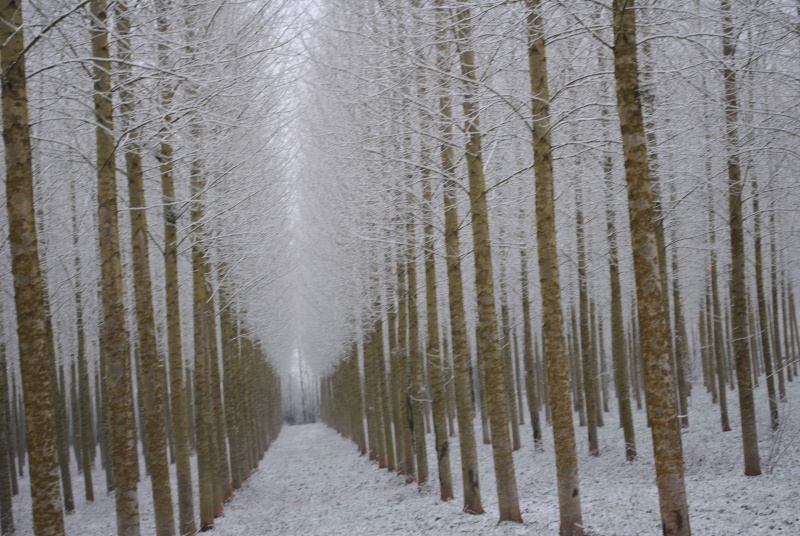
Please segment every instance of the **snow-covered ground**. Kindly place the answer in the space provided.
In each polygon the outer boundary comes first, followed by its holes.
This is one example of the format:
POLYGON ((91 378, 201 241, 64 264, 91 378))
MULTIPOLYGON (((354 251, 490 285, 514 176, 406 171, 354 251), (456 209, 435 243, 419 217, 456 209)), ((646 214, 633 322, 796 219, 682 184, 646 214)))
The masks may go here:
MULTIPOLYGON (((495 489, 490 446, 478 445, 485 515, 477 516, 461 513, 459 452, 455 438, 450 452, 457 499, 444 504, 437 499, 435 458, 429 449, 432 486, 405 485, 405 479, 382 470, 358 453, 355 446, 322 424, 286 426, 256 471, 225 508, 225 515, 217 520, 213 534, 239 536, 278 534, 293 535, 357 536, 379 534, 478 534, 501 535, 557 534, 558 518, 551 430, 545 429, 545 453, 533 453, 531 430, 527 424, 522 428, 523 446, 514 456, 524 524, 497 523, 495 489)), ((690 411, 691 427, 684 432, 684 450, 691 526, 695 535, 719 535, 800 534, 800 395, 797 382, 788 385, 789 401, 779 406, 785 422, 779 434, 770 434, 762 385, 757 394, 763 476, 743 477, 737 396, 729 395, 732 432, 720 433, 718 406, 696 385, 690 411)), ((584 525, 595 535, 654 535, 661 534, 650 437, 643 412, 636 412, 638 461, 626 463, 614 406, 600 432, 601 457, 589 457, 585 430, 577 427, 584 525)), ((84 503, 82 479, 75 478, 76 513, 66 517, 68 535, 109 536, 115 533, 113 498, 100 491, 94 504, 84 503)), ((18 534, 32 534, 28 491, 24 486, 14 503, 18 534)), ((143 535, 154 534, 148 480, 140 484, 143 535)), ((105 488, 102 474, 98 470, 95 482, 98 490, 105 488)))

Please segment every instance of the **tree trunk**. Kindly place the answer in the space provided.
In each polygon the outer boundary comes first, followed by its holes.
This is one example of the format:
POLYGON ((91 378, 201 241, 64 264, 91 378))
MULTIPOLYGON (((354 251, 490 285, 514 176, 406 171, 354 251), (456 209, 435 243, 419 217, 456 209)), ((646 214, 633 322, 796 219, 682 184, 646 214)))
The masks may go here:
POLYGON ((652 188, 648 174, 648 164, 641 104, 639 97, 638 66, 636 54, 636 27, 633 0, 614 0, 614 60, 618 107, 626 171, 638 312, 643 356, 645 363, 646 390, 653 442, 663 535, 689 535, 690 530, 683 472, 681 435, 678 418, 678 402, 676 398, 674 374, 671 359, 661 279, 667 275, 661 272, 655 233, 655 217, 652 188))
MULTIPOLYGON (((27 445, 29 450, 31 495, 34 531, 39 536, 64 535, 61 497, 56 453, 55 412, 50 375, 50 357, 45 339, 47 318, 43 298, 45 289, 41 274, 34 206, 33 179, 27 97, 21 0, 0 3, 0 17, 5 22, 0 25, 0 66, 2 74, 2 114, 6 183, 6 203, 9 225, 9 238, 18 334, 19 355, 25 356, 21 363, 25 423, 28 434, 27 445)), ((18 428, 20 463, 24 455, 22 425, 18 428)))
MULTIPOLYGON (((464 500, 463 511, 474 514, 484 513, 481 498, 470 379, 470 360, 465 319, 461 267, 457 189, 455 177, 455 157, 452 143, 452 110, 450 95, 444 90, 438 103, 442 122, 441 164, 444 177, 444 192, 445 247, 447 266, 447 279, 449 299, 449 317, 452 342, 453 376, 461 458, 461 465, 464 500)), ((447 63, 450 49, 447 39, 446 22, 443 10, 443 0, 437 0, 437 64, 441 73, 449 70, 447 63)), ((446 80, 441 80, 440 87, 447 89, 446 80)))
POLYGON ((129 348, 124 309, 116 195, 115 142, 113 132, 111 81, 111 66, 108 47, 107 8, 105 0, 91 0, 91 9, 93 20, 91 31, 92 41, 95 116, 97 121, 98 217, 102 271, 102 290, 104 337, 108 367, 107 392, 114 395, 108 397, 112 458, 116 503, 118 536, 139 536, 139 508, 137 492, 138 468, 134 417, 131 406, 132 392, 129 348))
POLYGON ((539 413, 539 394, 536 384, 536 369, 534 357, 532 325, 530 311, 530 297, 528 276, 527 252, 524 248, 520 250, 521 293, 523 313, 523 355, 525 375, 525 383, 534 443, 534 451, 543 451, 542 434, 539 413))
POLYGON ((79 388, 79 408, 78 413, 80 424, 80 432, 81 440, 80 453, 84 477, 85 497, 87 502, 94 502, 93 475, 93 453, 95 446, 94 427, 92 417, 92 409, 89 374, 86 358, 81 281, 82 266, 79 245, 78 209, 76 199, 74 181, 70 185, 70 194, 72 210, 72 230, 73 238, 75 277, 75 285, 74 292, 75 296, 77 353, 76 357, 79 388))
POLYGON ((130 42, 131 24, 125 2, 116 2, 115 7, 120 61, 119 66, 120 78, 121 118, 124 129, 128 131, 128 146, 125 157, 129 196, 133 274, 139 356, 141 361, 140 396, 143 401, 146 457, 151 478, 156 534, 160 536, 172 536, 175 532, 164 420, 162 373, 158 352, 152 297, 146 207, 138 128, 130 126, 136 122, 133 116, 135 100, 130 71, 131 55, 130 42))
POLYGON ((543 348, 553 428, 560 516, 560 536, 582 536, 583 529, 575 436, 571 407, 567 357, 565 351, 564 326, 556 242, 554 182, 552 164, 552 148, 550 130, 549 91, 541 0, 526 0, 527 16, 527 38, 530 82, 532 98, 537 248, 542 304, 542 330, 543 348))
POLYGON ((762 251, 761 218, 757 180, 754 173, 752 181, 753 213, 754 223, 754 251, 757 305, 758 321, 760 325, 759 336, 757 340, 762 353, 767 386, 771 428, 776 431, 779 426, 778 400, 775 386, 774 373, 769 334, 766 299, 764 288, 763 273, 764 269, 762 251))
MULTIPOLYGON (((166 83, 160 95, 160 106, 167 111, 164 120, 165 125, 160 129, 159 165, 164 213, 164 258, 167 348, 169 372, 171 417, 176 468, 179 519, 178 531, 183 536, 196 533, 190 460, 191 449, 189 428, 191 424, 188 408, 188 399, 191 395, 191 388, 187 390, 184 381, 178 271, 178 246, 177 225, 181 208, 176 205, 173 170, 173 148, 169 141, 169 125, 172 120, 169 111, 173 97, 172 88, 166 83)), ((157 30, 162 38, 158 43, 159 65, 165 70, 170 68, 169 57, 169 48, 166 42, 169 30, 166 2, 162 0, 158 4, 157 30)))
POLYGON ((738 117, 737 88, 736 75, 732 66, 735 54, 735 38, 729 0, 721 0, 722 19, 722 49, 725 66, 724 70, 726 139, 728 152, 727 165, 729 192, 729 209, 731 252, 731 271, 730 288, 732 339, 735 359, 737 381, 739 389, 740 413, 744 459, 744 472, 746 476, 756 476, 761 474, 753 393, 750 356, 747 344, 747 321, 744 234, 742 218, 742 182, 739 161, 739 144, 737 127, 738 117))
POLYGON ((472 216, 472 232, 475 262, 478 322, 478 345, 485 375, 487 401, 491 431, 492 450, 496 477, 500 521, 522 522, 517 492, 516 480, 508 427, 506 391, 503 382, 502 357, 498 338, 489 224, 485 180, 483 166, 478 106, 475 101, 476 79, 475 54, 471 43, 472 23, 468 0, 460 0, 456 12, 456 35, 462 74, 467 82, 463 104, 464 114, 466 118, 465 129, 468 136, 466 156, 469 179, 469 193, 472 216))
POLYGON ((611 331, 614 374, 614 381, 618 403, 620 425, 623 429, 626 461, 633 461, 637 454, 632 412, 630 387, 629 358, 626 350, 625 333, 620 280, 616 224, 616 214, 614 208, 612 173, 613 160, 609 153, 604 160, 604 168, 607 234, 609 245, 609 271, 611 302, 611 331))
MULTIPOLYGON (((12 475, 16 475, 13 460, 9 455, 9 411, 8 382, 5 337, 1 321, 0 324, 0 533, 4 536, 14 534, 15 530, 14 526, 12 504, 12 475)), ((2 308, 0 304, 0 318, 2 314, 2 308)), ((4 14, 1 7, 0 14, 4 14)))
POLYGON ((591 456, 600 456, 599 443, 597 433, 598 422, 597 415, 598 411, 597 372, 597 360, 591 346, 591 337, 590 330, 588 286, 586 268, 586 247, 585 243, 582 192, 581 184, 577 184, 576 189, 576 219, 578 258, 580 337, 581 344, 580 351, 582 359, 582 375, 587 421, 589 452, 591 456))
MULTIPOLYGON (((717 380, 717 391, 720 408, 721 427, 723 432, 730 431, 726 387, 726 373, 725 344, 723 336, 722 313, 719 296, 715 241, 715 233, 712 220, 710 224, 710 237, 711 263, 710 267, 711 277, 711 300, 713 324, 713 329, 715 368, 715 373, 717 380)), ((709 207, 711 218, 714 211, 709 207)))

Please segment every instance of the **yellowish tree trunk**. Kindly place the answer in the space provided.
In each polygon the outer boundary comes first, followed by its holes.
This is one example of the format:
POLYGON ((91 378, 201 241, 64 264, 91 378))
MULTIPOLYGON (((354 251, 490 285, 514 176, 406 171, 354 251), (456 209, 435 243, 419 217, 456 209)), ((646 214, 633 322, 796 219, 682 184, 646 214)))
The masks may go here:
POLYGON ((746 476, 756 476, 761 474, 751 371, 751 364, 748 340, 746 295, 747 289, 745 269, 744 232, 742 218, 742 198, 743 182, 741 176, 739 157, 737 84, 735 70, 731 67, 735 59, 735 42, 737 37, 734 33, 730 4, 729 0, 721 0, 722 19, 722 50, 725 63, 724 74, 726 139, 728 153, 727 162, 730 232, 731 262, 730 291, 732 338, 735 361, 736 375, 739 391, 739 403, 744 459, 744 472, 746 476))
POLYGON ((661 273, 655 233, 655 215, 652 189, 648 173, 647 151, 639 91, 635 12, 632 0, 614 0, 614 60, 617 99, 625 163, 640 333, 640 340, 645 367, 645 381, 656 468, 656 478, 659 497, 663 535, 689 535, 690 531, 683 470, 681 437, 678 416, 678 404, 671 358, 661 281, 667 275, 661 273))
POLYGON ((432 407, 435 447, 439 479, 441 500, 446 501, 454 498, 450 463, 449 444, 446 420, 446 408, 444 379, 445 373, 444 360, 440 350, 436 272, 434 250, 435 245, 432 208, 433 192, 431 179, 427 176, 423 184, 425 206, 425 220, 424 233, 427 327, 427 341, 426 350, 432 407))
POLYGON ((556 243, 554 194, 550 129, 549 94, 544 29, 540 0, 525 0, 528 11, 527 32, 530 83, 532 96, 534 169, 535 177, 537 246, 542 303, 542 336, 553 429, 560 517, 560 535, 565 536, 581 536, 583 531, 576 448, 571 406, 567 356, 565 352, 564 327, 556 243))
POLYGON ((136 123, 133 116, 135 99, 132 86, 130 69, 131 61, 130 39, 131 25, 125 1, 115 3, 117 29, 120 55, 121 118, 129 137, 125 157, 129 196, 137 332, 142 377, 139 384, 142 388, 140 395, 144 408, 144 422, 147 440, 145 445, 153 495, 153 502, 157 536, 172 536, 175 532, 165 430, 162 376, 162 366, 158 354, 152 297, 146 207, 138 128, 131 126, 136 123))
POLYGON ((107 385, 112 458, 115 492, 118 536, 139 536, 139 508, 137 492, 138 466, 132 396, 130 353, 124 310, 118 226, 115 156, 115 141, 112 135, 113 129, 111 90, 111 65, 109 58, 107 19, 108 15, 105 0, 91 0, 91 9, 93 20, 91 29, 92 39, 95 115, 97 123, 98 217, 102 271, 102 291, 104 344, 109 365, 107 385))
POLYGON ((485 179, 483 167, 478 105, 475 101, 476 81, 475 53, 471 46, 472 22, 467 0, 460 0, 456 12, 456 32, 462 74, 467 82, 463 105, 466 120, 465 129, 468 137, 466 155, 469 180, 469 192, 472 215, 472 231, 475 265, 475 284, 477 293, 478 331, 478 346, 483 364, 486 387, 486 398, 491 429, 492 450, 495 470, 500 521, 522 522, 517 492, 516 478, 508 428, 507 395, 503 379, 503 364, 497 329, 497 319, 494 290, 494 283, 485 179))

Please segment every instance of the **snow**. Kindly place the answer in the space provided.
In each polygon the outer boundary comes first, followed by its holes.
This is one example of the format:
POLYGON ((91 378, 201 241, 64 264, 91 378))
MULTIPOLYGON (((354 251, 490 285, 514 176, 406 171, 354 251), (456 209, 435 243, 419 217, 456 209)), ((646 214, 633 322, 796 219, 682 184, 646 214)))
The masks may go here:
MULTIPOLYGON (((432 436, 428 436, 431 482, 421 488, 359 456, 355 445, 322 424, 285 426, 256 471, 225 507, 224 517, 218 518, 212 534, 241 536, 274 534, 327 536, 381 534, 437 535, 448 534, 484 534, 488 535, 557 534, 558 514, 551 429, 544 429, 545 452, 533 453, 530 425, 521 427, 523 447, 514 454, 523 524, 498 523, 490 445, 479 445, 480 476, 485 514, 478 516, 462 513, 459 451, 456 438, 451 438, 451 459, 456 499, 445 504, 438 499, 435 458, 432 451, 432 436)), ((736 396, 729 396, 732 432, 720 433, 719 411, 700 386, 695 386, 690 411, 690 428, 684 431, 684 453, 691 524, 694 535, 722 535, 800 534, 800 412, 797 382, 788 384, 789 401, 779 405, 784 423, 778 434, 770 434, 763 385, 756 392, 763 476, 744 478, 736 396)), ((631 464, 625 461, 614 405, 600 431, 601 457, 589 457, 585 429, 577 428, 583 517, 588 533, 596 535, 658 535, 660 527, 650 436, 643 411, 635 413, 639 458, 631 464)), ((82 479, 74 476, 76 512, 65 517, 68 535, 105 536, 115 533, 113 497, 105 494, 102 472, 95 470, 96 503, 84 504, 82 479)), ((15 520, 19 535, 32 534, 28 493, 25 480, 15 501, 15 520)), ((154 534, 149 484, 145 478, 140 485, 142 535, 154 534)))

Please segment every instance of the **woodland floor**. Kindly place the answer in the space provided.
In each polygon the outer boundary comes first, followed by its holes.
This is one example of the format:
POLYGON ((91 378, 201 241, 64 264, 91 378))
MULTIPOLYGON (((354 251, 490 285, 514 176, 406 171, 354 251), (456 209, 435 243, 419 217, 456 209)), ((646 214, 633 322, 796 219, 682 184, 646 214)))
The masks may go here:
MULTIPOLYGON (((523 445, 514 457, 524 524, 497 523, 495 489, 490 446, 478 445, 485 515, 475 516, 460 512, 460 461, 456 438, 450 439, 456 500, 440 503, 435 486, 406 485, 403 478, 382 470, 364 456, 359 457, 355 446, 322 424, 286 426, 256 471, 226 507, 212 534, 238 536, 277 534, 294 535, 356 536, 382 534, 477 534, 504 535, 557 534, 558 517, 551 429, 544 429, 545 452, 533 453, 530 427, 526 424, 521 430, 523 445)), ((769 433, 763 384, 757 392, 763 476, 746 478, 742 474, 737 398, 733 393, 730 409, 732 432, 720 433, 719 409, 698 386, 690 408, 691 427, 684 431, 684 452, 691 525, 694 535, 719 535, 800 534, 800 382, 788 383, 789 401, 779 406, 786 422, 777 434, 769 433)), ((625 463, 620 430, 613 405, 600 432, 601 457, 589 457, 584 430, 577 427, 584 526, 595 535, 660 535, 651 442, 644 412, 636 412, 637 440, 640 456, 634 463, 625 463)), ((83 482, 75 477, 76 512, 66 517, 68 535, 107 536, 115 533, 113 498, 100 491, 94 504, 83 502, 83 482)), ((23 481, 14 505, 18 535, 32 534, 27 481, 23 481)), ((154 534, 149 481, 142 480, 140 491, 143 536, 154 534)), ((431 482, 438 482, 430 434, 428 439, 431 482)), ((104 475, 95 471, 96 490, 104 489, 104 475)))

